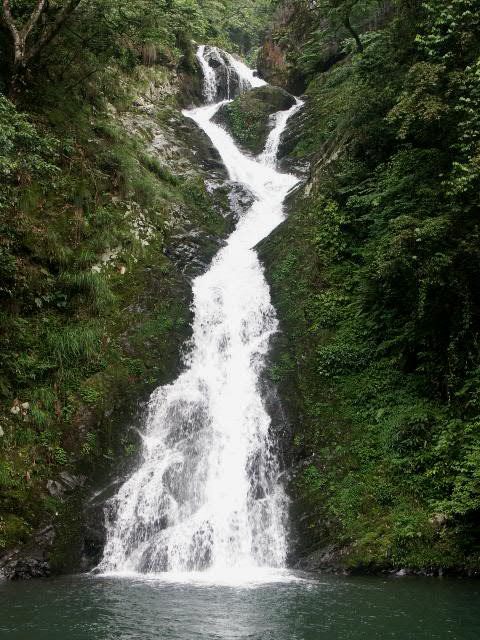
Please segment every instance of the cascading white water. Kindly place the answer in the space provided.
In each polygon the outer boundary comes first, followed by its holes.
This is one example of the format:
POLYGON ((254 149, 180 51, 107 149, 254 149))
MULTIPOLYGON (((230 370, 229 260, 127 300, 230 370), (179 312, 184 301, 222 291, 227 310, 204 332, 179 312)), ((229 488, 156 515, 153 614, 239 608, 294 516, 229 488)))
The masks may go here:
POLYGON ((252 70, 243 63, 230 54, 216 47, 210 46, 200 45, 197 51, 196 56, 201 67, 204 79, 203 86, 203 95, 207 103, 214 103, 219 98, 231 99, 236 95, 254 87, 264 86, 266 82, 254 74, 252 70), (220 70, 224 77, 224 82, 223 95, 219 95, 220 83, 217 74, 220 70))
POLYGON ((236 73, 239 79, 239 83, 240 93, 249 89, 252 88, 264 86, 267 84, 264 80, 257 76, 255 74, 250 68, 230 54, 224 51, 227 60, 230 66, 236 73))
MULTIPOLYGON (((294 176, 277 172, 271 157, 288 119, 300 104, 276 117, 276 125, 269 138, 268 152, 258 159, 248 158, 237 148, 229 134, 211 120, 223 102, 183 112, 204 130, 220 153, 231 179, 246 186, 255 197, 254 203, 241 219, 224 248, 219 251, 208 271, 193 282, 194 318, 191 348, 184 371, 173 384, 159 388, 152 394, 143 441, 143 457, 140 467, 123 485, 111 504, 111 520, 107 528, 107 540, 99 571, 139 573, 208 571, 212 575, 238 571, 249 574, 256 569, 284 567, 286 553, 286 524, 288 500, 279 477, 280 472, 270 420, 261 397, 260 381, 270 338, 277 330, 277 321, 261 266, 253 247, 282 221, 282 201, 297 181, 294 176)), ((208 84, 212 80, 207 71, 205 75, 205 95, 214 95, 208 84)), ((244 73, 239 65, 244 84, 251 83, 251 71, 244 73)))
POLYGON ((260 154, 259 159, 261 163, 273 168, 276 167, 281 136, 292 113, 300 109, 303 103, 296 97, 296 103, 291 109, 278 112, 273 116, 275 123, 275 125, 268 137, 264 151, 260 154))
POLYGON ((215 100, 217 91, 216 76, 214 69, 209 64, 205 56, 205 45, 200 45, 196 55, 201 67, 204 79, 203 84, 203 91, 204 97, 207 103, 213 103, 215 100))

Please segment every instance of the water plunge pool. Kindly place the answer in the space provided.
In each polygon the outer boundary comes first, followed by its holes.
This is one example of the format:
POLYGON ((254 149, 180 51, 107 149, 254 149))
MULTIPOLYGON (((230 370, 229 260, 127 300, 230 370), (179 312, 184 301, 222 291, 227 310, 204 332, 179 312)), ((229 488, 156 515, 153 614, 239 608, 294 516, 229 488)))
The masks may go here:
POLYGON ((86 575, 20 583, 0 582, 0 638, 15 640, 296 640, 447 640, 478 640, 480 625, 480 583, 468 580, 323 576, 316 579, 301 574, 293 579, 279 577, 277 582, 258 581, 248 584, 215 584, 199 577, 197 581, 176 581, 172 575, 163 579, 132 577, 94 577, 86 575))

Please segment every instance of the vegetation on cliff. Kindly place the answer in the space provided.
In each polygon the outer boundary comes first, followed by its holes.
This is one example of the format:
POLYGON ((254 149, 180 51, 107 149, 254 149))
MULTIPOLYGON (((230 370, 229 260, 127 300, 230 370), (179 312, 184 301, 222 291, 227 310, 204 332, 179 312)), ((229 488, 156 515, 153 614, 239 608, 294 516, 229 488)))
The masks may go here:
POLYGON ((226 127, 237 143, 246 150, 256 155, 263 151, 271 128, 271 116, 276 112, 291 108, 295 103, 294 98, 281 88, 268 85, 259 88, 253 89, 239 96, 232 101, 222 106, 214 117, 214 121, 226 127))
POLYGON ((201 77, 195 59, 192 37, 246 52, 257 43, 263 18, 263 3, 247 2, 241 12, 231 12, 231 2, 162 1, 56 1, 12 0, 0 8, 0 401, 0 551, 29 542, 36 531, 55 524, 55 539, 48 559, 51 568, 60 570, 78 563, 80 515, 83 475, 101 474, 116 456, 127 459, 136 449, 136 436, 125 430, 133 410, 154 385, 172 380, 178 366, 180 347, 189 332, 190 278, 208 261, 229 228, 227 193, 220 188, 211 189, 216 177, 225 178, 206 141, 179 115, 179 107, 200 100, 201 77))
POLYGON ((479 257, 480 17, 476 0, 453 0, 444 3, 401 0, 393 2, 289 2, 282 5, 261 56, 263 66, 286 87, 299 82, 306 89, 307 101, 298 134, 287 141, 293 158, 311 160, 311 176, 304 194, 291 199, 289 219, 262 248, 287 340, 271 372, 290 399, 299 467, 294 491, 301 514, 302 554, 333 543, 347 550, 342 562, 354 567, 406 567, 425 570, 460 569, 477 572, 480 567, 480 427, 478 334, 480 323, 479 257), (337 17, 342 10, 348 11, 357 39, 337 17))

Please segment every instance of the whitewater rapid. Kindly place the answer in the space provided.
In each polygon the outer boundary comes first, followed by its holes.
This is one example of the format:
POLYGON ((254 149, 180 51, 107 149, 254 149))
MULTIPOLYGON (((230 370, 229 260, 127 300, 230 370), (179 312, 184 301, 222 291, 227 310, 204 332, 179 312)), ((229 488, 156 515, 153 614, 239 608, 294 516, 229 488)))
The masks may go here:
MULTIPOLYGON (((271 337, 279 328, 261 265, 253 247, 283 220, 282 202, 297 182, 296 176, 280 173, 275 166, 278 144, 289 117, 301 106, 300 101, 288 111, 278 113, 264 152, 258 158, 249 157, 238 148, 229 134, 211 119, 224 102, 220 102, 183 112, 207 134, 220 154, 231 180, 244 185, 254 196, 254 203, 241 218, 225 247, 218 252, 208 271, 193 282, 193 333, 185 370, 173 384, 158 388, 151 396, 147 421, 143 433, 142 462, 109 504, 106 547, 98 570, 103 573, 187 576, 215 582, 236 576, 239 581, 279 579, 286 562, 288 501, 281 478, 276 441, 261 393, 260 381, 271 337)), ((239 75, 239 91, 263 84, 245 65, 236 61, 228 72, 239 75)), ((197 52, 204 71, 204 92, 208 103, 217 93, 203 47, 197 52)))

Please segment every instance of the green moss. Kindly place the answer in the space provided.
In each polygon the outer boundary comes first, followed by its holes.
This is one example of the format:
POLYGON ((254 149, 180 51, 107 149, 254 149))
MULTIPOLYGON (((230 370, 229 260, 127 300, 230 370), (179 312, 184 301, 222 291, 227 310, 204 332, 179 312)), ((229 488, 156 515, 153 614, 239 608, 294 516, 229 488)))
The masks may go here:
POLYGON ((270 129, 270 116, 275 112, 290 108, 294 103, 294 98, 278 87, 266 86, 244 93, 231 102, 221 107, 213 119, 226 126, 236 141, 247 150, 255 154, 261 153, 265 146, 270 129))
POLYGON ((0 551, 11 546, 20 544, 27 542, 32 532, 31 528, 27 522, 21 518, 13 514, 8 514, 4 516, 0 516, 0 551))

